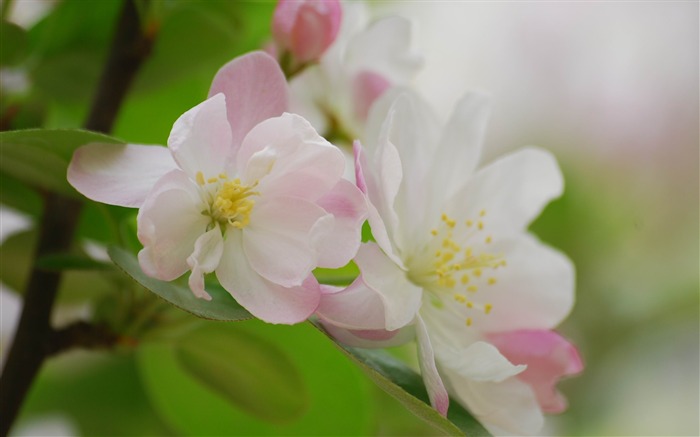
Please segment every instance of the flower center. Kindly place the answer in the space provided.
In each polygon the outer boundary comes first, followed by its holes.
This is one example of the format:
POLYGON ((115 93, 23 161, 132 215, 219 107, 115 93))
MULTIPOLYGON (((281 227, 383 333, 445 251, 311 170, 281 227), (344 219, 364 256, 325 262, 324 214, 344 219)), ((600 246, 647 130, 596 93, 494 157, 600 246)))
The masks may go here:
POLYGON ((255 203, 255 201, 249 197, 260 194, 252 190, 257 186, 257 182, 250 186, 242 184, 239 178, 230 180, 226 174, 221 174, 216 178, 210 178, 205 180, 202 172, 198 172, 196 176, 198 185, 206 187, 210 206, 209 211, 204 212, 209 215, 215 220, 222 224, 228 224, 238 229, 244 228, 250 221, 250 215, 255 203))
MULTIPOLYGON (((506 260, 501 255, 482 250, 477 250, 471 245, 462 246, 456 242, 454 236, 455 232, 460 232, 460 241, 475 241, 477 238, 487 245, 492 243, 493 238, 489 235, 484 236, 485 230, 484 218, 487 212, 482 209, 478 219, 470 219, 461 224, 464 228, 459 230, 457 221, 442 213, 440 226, 431 230, 432 240, 428 247, 434 251, 432 261, 427 269, 423 269, 422 274, 412 274, 414 282, 422 283, 428 291, 432 291, 432 304, 440 308, 444 306, 443 298, 448 295, 455 301, 470 310, 475 309, 481 311, 485 314, 489 314, 493 308, 492 304, 474 302, 472 298, 484 285, 488 286, 496 283, 495 271, 500 268, 506 266, 506 260)), ((472 326, 472 317, 467 317, 465 322, 467 326, 472 326)))

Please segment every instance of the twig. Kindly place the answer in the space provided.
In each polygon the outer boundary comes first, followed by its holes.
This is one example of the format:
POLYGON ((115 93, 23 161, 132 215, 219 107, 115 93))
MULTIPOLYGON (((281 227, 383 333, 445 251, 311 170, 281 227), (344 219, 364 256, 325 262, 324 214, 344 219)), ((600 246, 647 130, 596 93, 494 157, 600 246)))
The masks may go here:
MULTIPOLYGON (((25 397, 44 360, 57 347, 51 345, 51 340, 56 338, 50 324, 50 318, 61 277, 61 272, 43 271, 34 263, 24 296, 24 303, 15 337, 0 379, 0 435, 6 436, 18 413, 25 397)), ((85 125, 86 129, 107 133, 111 131, 119 108, 137 72, 150 51, 153 41, 153 35, 143 35, 134 0, 125 0, 119 19, 106 64, 85 125)), ((34 261, 46 255, 64 252, 70 247, 81 207, 80 202, 52 193, 45 195, 44 217, 41 223, 38 246, 35 251, 34 261)))

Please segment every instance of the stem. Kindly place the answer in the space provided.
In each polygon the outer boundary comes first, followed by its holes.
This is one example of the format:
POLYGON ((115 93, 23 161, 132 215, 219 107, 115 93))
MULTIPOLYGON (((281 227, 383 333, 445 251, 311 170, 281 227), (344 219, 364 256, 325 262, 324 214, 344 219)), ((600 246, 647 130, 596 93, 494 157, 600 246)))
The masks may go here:
MULTIPOLYGON (((0 436, 6 436, 17 415, 29 389, 43 362, 57 346, 51 344, 52 339, 64 338, 55 334, 50 325, 50 317, 61 279, 61 272, 42 271, 36 264, 36 260, 46 255, 64 252, 70 247, 80 211, 81 203, 50 192, 45 197, 44 215, 40 228, 39 241, 34 256, 34 262, 24 295, 24 303, 18 327, 0 379, 0 436)), ((137 72, 150 51, 153 41, 153 35, 143 35, 133 0, 125 0, 119 19, 106 64, 85 125, 86 129, 107 133, 111 131, 119 108, 137 72)))

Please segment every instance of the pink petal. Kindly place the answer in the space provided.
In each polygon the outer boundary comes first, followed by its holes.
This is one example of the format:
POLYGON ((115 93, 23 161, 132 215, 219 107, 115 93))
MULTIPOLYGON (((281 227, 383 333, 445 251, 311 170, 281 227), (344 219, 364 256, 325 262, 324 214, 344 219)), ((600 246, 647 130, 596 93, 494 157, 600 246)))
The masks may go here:
POLYGON ((431 404, 441 415, 446 416, 449 404, 449 397, 436 366, 433 348, 427 330, 426 326, 419 315, 416 319, 416 333, 421 374, 427 389, 431 404))
POLYGON ((194 252, 196 239, 205 232, 210 219, 201 214, 203 207, 197 188, 182 170, 173 170, 159 180, 145 201, 138 214, 138 237, 144 247, 139 253, 140 264, 145 273, 153 277, 167 281, 173 280, 190 269, 186 259, 194 252))
POLYGON ((288 93, 286 80, 277 62, 265 52, 257 51, 236 58, 221 68, 214 77, 209 93, 210 97, 221 92, 226 96, 226 110, 232 134, 233 150, 237 150, 247 133, 256 125, 264 120, 281 115, 286 110, 288 103, 288 93))
POLYGON ((583 370, 583 364, 575 346, 554 331, 540 330, 523 330, 507 332, 495 333, 488 335, 490 340, 508 360, 514 363, 527 365, 527 369, 517 377, 529 384, 535 392, 539 403, 545 413, 559 413, 564 411, 567 406, 566 399, 556 390, 555 386, 560 378, 576 374, 583 370))
POLYGON ((381 75, 370 71, 361 71, 356 74, 352 83, 353 102, 356 117, 360 120, 366 120, 369 113, 370 108, 376 99, 380 97, 387 89, 391 87, 391 83, 388 79, 381 75))
POLYGON ((326 211, 313 203, 301 199, 286 197, 265 197, 256 203, 251 214, 249 225, 242 230, 243 248, 251 267, 260 275, 270 281, 285 287, 299 286, 317 265, 318 254, 314 244, 314 236, 312 232, 318 220, 327 215, 326 211))
POLYGON ((271 118, 259 124, 246 136, 237 158, 239 169, 247 183, 259 182, 257 189, 263 196, 292 196, 313 201, 317 200, 333 188, 342 177, 345 161, 341 152, 320 136, 306 120, 297 115, 284 113, 281 117, 271 118))
POLYGON ((93 200, 109 204, 128 207, 140 207, 157 180, 177 166, 167 148, 156 146, 148 146, 131 144, 123 145, 92 143, 81 147, 76 150, 68 168, 67 179, 80 193, 93 200))
POLYGON ((223 240, 221 230, 218 225, 203 234, 196 240, 194 252, 187 258, 187 262, 192 271, 189 280, 189 285, 193 293, 198 297, 207 300, 212 300, 211 296, 204 290, 204 274, 211 273, 218 267, 223 251, 223 240))
POLYGON ((215 177, 225 172, 232 162, 234 155, 231 140, 231 132, 227 119, 225 98, 223 94, 217 94, 184 113, 174 124, 168 140, 168 145, 180 167, 194 180, 198 172, 202 172, 204 179, 215 177))
POLYGON ((224 245, 224 251, 216 275, 221 284, 238 302, 256 317, 270 323, 294 324, 302 321, 309 317, 317 308, 321 294, 318 283, 311 274, 301 285, 287 288, 267 280, 254 271, 246 258, 244 251, 241 232, 235 230, 227 233, 224 245))
POLYGON ((316 312, 325 322, 341 328, 363 331, 370 330, 384 330, 386 325, 384 304, 379 294, 374 290, 366 286, 360 276, 350 285, 344 289, 331 293, 326 286, 322 286, 323 292, 319 306, 316 312))
POLYGON ((399 346, 411 341, 415 336, 413 324, 395 331, 375 330, 371 331, 365 330, 350 330, 338 327, 321 319, 321 323, 327 332, 340 343, 351 347, 372 348, 382 348, 399 346))
POLYGON ((361 237, 361 228, 367 216, 367 205, 364 197, 357 187, 345 179, 341 179, 331 191, 317 201, 317 204, 335 217, 333 223, 334 227, 328 238, 323 238, 316 246, 319 252, 319 267, 339 268, 347 264, 355 255, 360 245, 361 237))

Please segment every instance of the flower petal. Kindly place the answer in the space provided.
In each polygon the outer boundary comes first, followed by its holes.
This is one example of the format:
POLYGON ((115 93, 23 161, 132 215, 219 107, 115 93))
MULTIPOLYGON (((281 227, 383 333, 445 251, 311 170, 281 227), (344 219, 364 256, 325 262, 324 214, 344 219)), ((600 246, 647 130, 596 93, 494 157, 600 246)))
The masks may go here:
POLYGON ((187 262, 192 272, 189 279, 189 285, 193 293, 198 297, 207 300, 212 300, 211 296, 204 290, 204 274, 211 273, 218 267, 223 251, 223 240, 221 230, 218 225, 203 234, 196 240, 194 252, 187 258, 187 262))
POLYGON ((390 143, 400 156, 402 179, 393 207, 400 218, 399 233, 393 237, 394 242, 402 249, 415 245, 422 245, 422 242, 416 241, 416 237, 425 227, 426 214, 430 214, 430 184, 426 183, 432 176, 429 172, 439 137, 439 125, 428 105, 415 93, 404 91, 396 96, 395 91, 385 93, 372 107, 368 120, 367 136, 370 144, 366 144, 371 160, 377 163, 378 173, 385 170, 386 162, 378 162, 374 154, 382 150, 389 152, 392 148, 390 143))
POLYGON ((441 372, 449 390, 460 403, 466 408, 494 435, 539 435, 544 424, 544 419, 534 394, 528 385, 516 378, 510 378, 500 382, 477 381, 464 377, 450 368, 441 367, 441 372))
POLYGON ((411 341, 415 336, 414 325, 408 325, 395 331, 377 330, 351 330, 335 326, 331 323, 327 323, 322 318, 321 322, 325 330, 340 343, 352 347, 369 348, 382 348, 399 346, 411 341))
POLYGON ((319 220, 328 215, 326 211, 312 202, 290 197, 266 197, 254 206, 250 219, 250 224, 243 229, 243 248, 250 264, 254 270, 268 280, 285 287, 299 286, 317 265, 318 254, 315 245, 314 227, 319 220))
POLYGON ((217 94, 183 114, 174 124, 168 140, 168 145, 180 167, 194 180, 198 172, 202 172, 205 178, 216 177, 230 167, 234 156, 233 153, 231 133, 227 119, 225 98, 223 94, 217 94))
POLYGON ((474 326, 483 331, 492 332, 512 331, 522 329, 551 329, 561 322, 569 313, 574 303, 575 274, 573 264, 565 255, 544 245, 531 235, 523 234, 517 236, 494 240, 488 249, 493 253, 502 254, 508 265, 493 271, 496 284, 480 286, 479 291, 473 295, 473 300, 492 305, 492 311, 487 315, 480 311, 473 311, 474 326))
POLYGON ((357 277, 347 288, 330 292, 328 286, 322 286, 322 297, 316 312, 326 323, 342 328, 352 330, 384 330, 386 325, 384 304, 378 292, 366 286, 361 277, 357 277))
POLYGON ((138 256, 140 264, 145 273, 153 277, 167 281, 177 278, 189 269, 187 259, 195 250, 195 242, 205 231, 210 219, 200 213, 204 208, 196 187, 183 171, 173 170, 161 178, 147 197, 137 216, 139 241, 144 245, 138 256))
POLYGON ((391 82, 381 75, 371 71, 360 71, 353 77, 352 82, 353 105, 355 112, 355 117, 359 120, 364 121, 367 117, 372 104, 387 90, 391 87, 391 82))
POLYGON ((386 256, 375 243, 367 243, 361 245, 355 260, 362 274, 362 279, 366 286, 378 293, 383 303, 385 311, 385 329, 391 331, 398 329, 408 324, 413 320, 421 305, 422 289, 409 281, 404 271, 386 256))
POLYGON ((398 224, 398 217, 393 207, 394 201, 402 179, 401 166, 397 151, 390 143, 386 142, 382 148, 376 152, 376 161, 370 163, 359 141, 355 141, 353 145, 353 152, 355 157, 356 181, 358 187, 366 194, 368 203, 368 220, 375 240, 390 259, 403 268, 403 264, 397 254, 400 246, 396 239, 398 224))
POLYGON ((255 126, 246 137, 239 151, 237 159, 240 166, 239 170, 247 183, 259 182, 257 189, 263 196, 292 196, 313 201, 324 195, 335 186, 342 176, 345 163, 342 153, 320 136, 306 120, 297 115, 285 113, 281 117, 271 118, 255 126))
POLYGON ((448 368, 465 378, 476 381, 501 382, 524 371, 527 367, 523 365, 514 365, 503 356, 496 347, 483 341, 477 341, 465 348, 459 347, 437 341, 435 347, 441 367, 448 368))
POLYGON ((270 323, 294 324, 302 321, 309 317, 317 308, 320 298, 320 291, 318 283, 311 274, 301 285, 287 288, 267 280, 254 271, 247 259, 243 249, 242 232, 227 232, 224 244, 224 251, 219 266, 216 270, 216 275, 222 286, 244 307, 256 317, 270 323))
POLYGON ((167 148, 156 146, 148 146, 131 144, 123 145, 93 143, 81 147, 76 150, 68 168, 67 177, 68 181, 81 193, 92 200, 113 205, 129 207, 140 207, 158 179, 170 171, 178 168, 167 148))
POLYGON ((288 101, 288 93, 286 80, 277 62, 269 55, 259 50, 236 58, 225 65, 218 71, 214 78, 209 93, 210 97, 221 92, 226 96, 226 112, 231 129, 233 149, 237 150, 247 133, 255 126, 264 120, 281 115, 287 109, 288 101))
POLYGON ((361 242, 361 228, 367 216, 367 205, 364 197, 357 187, 345 179, 341 179, 332 190, 315 203, 334 216, 333 227, 327 238, 322 238, 316 246, 319 253, 318 266, 329 268, 339 268, 347 264, 356 254, 361 242))
POLYGON ((534 148, 525 148, 501 158, 478 171, 468 183, 447 203, 448 215, 462 219, 477 219, 482 209, 486 214, 484 222, 488 231, 510 233, 526 229, 530 222, 540 214, 545 205, 563 193, 563 179, 554 156, 545 150, 534 148))
POLYGON ((402 17, 393 16, 380 19, 372 23, 363 31, 358 33, 349 41, 345 55, 347 69, 354 72, 365 70, 371 70, 383 76, 392 83, 405 84, 413 78, 423 64, 422 57, 413 52, 411 48, 412 33, 410 21, 402 17))
POLYGON ((487 95, 480 93, 468 93, 457 103, 447 124, 443 129, 443 133, 436 151, 430 172, 434 203, 439 208, 461 187, 467 182, 479 162, 490 111, 489 99, 487 95))
POLYGON ((567 405, 566 399, 555 388, 556 384, 561 377, 577 374, 583 370, 583 364, 575 346, 555 332, 543 330, 523 330, 490 334, 489 339, 507 359, 514 363, 527 365, 527 369, 517 377, 531 386, 543 411, 547 413, 559 413, 565 410, 567 405))
POLYGON ((441 415, 446 416, 449 404, 449 396, 437 369, 433 349, 426 326, 419 315, 416 319, 416 333, 421 374, 427 389, 431 404, 441 415))

